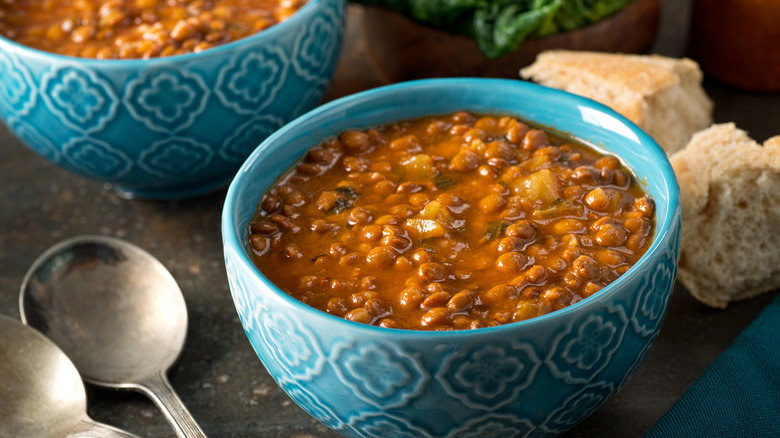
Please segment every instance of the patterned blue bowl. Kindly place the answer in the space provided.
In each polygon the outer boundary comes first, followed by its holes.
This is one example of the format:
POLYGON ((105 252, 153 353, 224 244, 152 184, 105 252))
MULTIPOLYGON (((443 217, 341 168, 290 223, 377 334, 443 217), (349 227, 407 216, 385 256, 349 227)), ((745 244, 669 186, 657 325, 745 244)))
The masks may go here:
POLYGON ((271 376, 299 406, 324 424, 349 437, 515 437, 554 435, 572 428, 620 390, 645 357, 664 319, 676 275, 680 233, 679 185, 665 154, 650 137, 611 109, 581 97, 516 80, 458 78, 422 80, 383 87, 331 102, 302 116, 275 133, 256 149, 240 170, 229 189, 223 211, 222 230, 227 273, 236 309, 250 342, 271 376), (656 202, 656 232, 650 249, 627 273, 595 295, 557 312, 514 324, 468 331, 434 332, 388 329, 355 323, 315 310, 293 299, 269 282, 252 263, 248 255, 247 225, 264 190, 309 147, 345 129, 365 127, 425 115, 447 113, 463 109, 478 113, 509 113, 571 135, 621 156, 656 202))
POLYGON ((287 20, 252 36, 198 53, 146 60, 102 60, 65 57, 32 49, 0 37, 0 115, 8 127, 26 144, 48 160, 82 176, 110 183, 116 188, 131 195, 154 198, 179 198, 198 195, 227 185, 241 164, 260 142, 287 122, 316 106, 328 85, 337 59, 344 27, 345 0, 310 0, 308 4, 287 20))

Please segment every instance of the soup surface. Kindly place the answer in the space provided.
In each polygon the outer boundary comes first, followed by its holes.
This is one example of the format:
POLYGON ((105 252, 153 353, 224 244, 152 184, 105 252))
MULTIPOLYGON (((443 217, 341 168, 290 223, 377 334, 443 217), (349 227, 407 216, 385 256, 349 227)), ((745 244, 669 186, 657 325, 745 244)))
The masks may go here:
POLYGON ((305 4, 307 0, 50 0, 0 0, 0 34, 29 47, 70 56, 104 59, 147 58, 197 52, 248 36, 286 19, 305 4))
POLYGON ((591 296, 626 272, 648 249, 654 230, 654 203, 642 191, 631 173, 613 156, 601 154, 586 146, 548 133, 508 116, 483 116, 459 113, 401 122, 375 129, 348 130, 316 147, 263 194, 248 229, 253 261, 265 276, 288 294, 317 309, 357 322, 395 328, 433 330, 471 329, 521 321, 558 310, 591 296))

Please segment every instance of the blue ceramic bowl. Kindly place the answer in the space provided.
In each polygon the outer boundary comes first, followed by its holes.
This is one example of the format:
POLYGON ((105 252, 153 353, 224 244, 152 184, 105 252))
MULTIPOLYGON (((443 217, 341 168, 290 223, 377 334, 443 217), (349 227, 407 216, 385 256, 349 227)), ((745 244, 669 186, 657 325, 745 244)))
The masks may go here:
POLYGON ((244 164, 229 188, 223 212, 222 229, 227 272, 235 305, 248 338, 271 376, 299 406, 324 424, 349 437, 520 437, 558 434, 573 427, 620 390, 645 357, 664 319, 677 271, 680 231, 679 186, 665 154, 649 136, 609 108, 575 95, 515 80, 483 79, 431 79, 398 84, 356 94, 322 106, 293 121, 261 144, 244 164), (434 332, 389 329, 355 323, 315 310, 288 296, 263 276, 248 257, 247 225, 264 190, 308 148, 348 128, 361 128, 425 115, 449 113, 459 110, 486 113, 512 114, 578 138, 621 157, 656 202, 656 230, 652 246, 634 267, 599 293, 569 307, 538 318, 502 326, 466 331, 434 332))
POLYGON ((109 183, 128 194, 154 198, 178 198, 198 195, 227 185, 239 167, 260 142, 287 122, 316 106, 329 83, 339 51, 344 26, 345 0, 312 0, 287 20, 252 36, 198 53, 144 60, 102 60, 67 57, 32 49, 0 37, 0 115, 7 126, 26 144, 48 160, 82 176, 109 183))

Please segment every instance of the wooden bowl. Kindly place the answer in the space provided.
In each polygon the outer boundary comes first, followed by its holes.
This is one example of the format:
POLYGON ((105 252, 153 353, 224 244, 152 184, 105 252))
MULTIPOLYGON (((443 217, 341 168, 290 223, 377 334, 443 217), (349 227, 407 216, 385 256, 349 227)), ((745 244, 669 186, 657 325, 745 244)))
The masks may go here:
POLYGON ((657 31, 660 13, 660 0, 635 0, 619 12, 598 22, 580 29, 545 37, 526 40, 514 51, 498 59, 492 60, 484 56, 473 39, 463 35, 453 34, 423 25, 386 8, 378 6, 364 7, 363 30, 367 56, 382 80, 389 83, 429 77, 450 77, 459 76, 517 78, 519 69, 533 62, 537 54, 545 50, 560 48, 564 49, 630 53, 643 53, 651 47, 657 31))

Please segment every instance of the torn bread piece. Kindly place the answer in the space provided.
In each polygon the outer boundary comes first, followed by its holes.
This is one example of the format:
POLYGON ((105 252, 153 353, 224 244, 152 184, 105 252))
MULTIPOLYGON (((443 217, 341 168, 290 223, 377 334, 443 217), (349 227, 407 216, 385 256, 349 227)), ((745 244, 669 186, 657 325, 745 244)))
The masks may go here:
POLYGON ((729 302, 748 298, 780 288, 780 136, 773 137, 760 145, 732 123, 714 125, 695 134, 687 147, 670 158, 681 187, 682 217, 682 238, 678 280, 700 301, 715 308, 725 308, 729 302))
POLYGON ((687 58, 679 59, 653 55, 634 55, 562 50, 552 50, 539 53, 535 62, 520 71, 521 77, 543 85, 563 90, 599 101, 628 118, 651 136, 670 155, 686 146, 693 133, 706 128, 712 123, 713 104, 701 86, 702 73, 697 63, 687 58))

